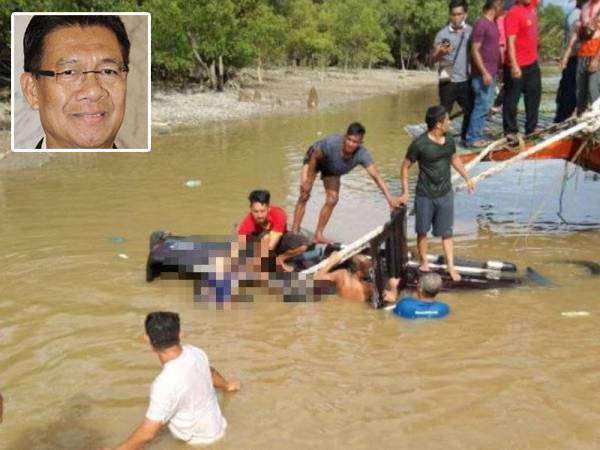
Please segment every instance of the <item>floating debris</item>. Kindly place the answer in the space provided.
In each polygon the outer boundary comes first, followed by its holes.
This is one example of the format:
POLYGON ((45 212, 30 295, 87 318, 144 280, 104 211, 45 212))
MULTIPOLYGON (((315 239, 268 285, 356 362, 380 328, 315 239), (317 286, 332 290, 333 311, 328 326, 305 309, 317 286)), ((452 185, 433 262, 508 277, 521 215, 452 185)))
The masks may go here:
POLYGON ((562 312, 561 315, 567 317, 581 317, 590 316, 590 313, 586 311, 569 311, 565 312, 562 312))
POLYGON ((129 259, 129 256, 126 254, 122 253, 121 252, 118 256, 123 259, 129 259))
POLYGON ((186 180, 185 186, 191 188, 198 187, 201 185, 201 181, 199 180, 188 180, 187 182, 186 180))

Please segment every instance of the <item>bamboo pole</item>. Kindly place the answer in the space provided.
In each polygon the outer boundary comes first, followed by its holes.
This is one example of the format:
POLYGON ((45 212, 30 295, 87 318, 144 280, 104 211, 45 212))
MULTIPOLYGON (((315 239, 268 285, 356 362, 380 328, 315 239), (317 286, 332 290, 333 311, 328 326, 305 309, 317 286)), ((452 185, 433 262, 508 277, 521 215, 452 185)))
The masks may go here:
MULTIPOLYGON (((582 131, 590 134, 596 132, 600 127, 600 99, 597 99, 583 115, 576 120, 580 123, 569 128, 530 148, 530 149, 496 165, 476 176, 472 178, 474 184, 495 174, 514 163, 527 158, 554 143, 582 131)), ((491 151, 490 148, 502 140, 499 140, 492 143, 474 160, 467 164, 465 167, 467 171, 480 161, 485 155, 491 151)), ((464 182, 453 190, 458 191, 467 187, 464 182)), ((453 181, 459 178, 455 175, 453 181)))
MULTIPOLYGON (((468 172, 486 156, 491 152, 504 145, 508 142, 506 138, 502 138, 491 143, 472 160, 464 166, 466 171, 468 172)), ((454 173, 451 180, 452 184, 456 183, 461 177, 459 173, 454 173)))
MULTIPOLYGON (((478 175, 472 178, 473 183, 475 184, 503 170, 514 163, 522 160, 561 140, 573 135, 581 131, 592 132, 600 126, 600 114, 592 109, 591 114, 582 117, 582 121, 576 125, 555 135, 544 141, 517 155, 512 158, 497 164, 478 175)), ((458 191, 466 187, 466 183, 463 183, 454 189, 458 191)))
MULTIPOLYGON (((360 238, 344 247, 338 253, 340 259, 340 263, 345 261, 359 253, 369 246, 369 242, 383 231, 384 226, 378 226, 360 238)), ((306 275, 315 273, 322 269, 327 263, 327 258, 316 265, 302 271, 299 273, 306 275)))

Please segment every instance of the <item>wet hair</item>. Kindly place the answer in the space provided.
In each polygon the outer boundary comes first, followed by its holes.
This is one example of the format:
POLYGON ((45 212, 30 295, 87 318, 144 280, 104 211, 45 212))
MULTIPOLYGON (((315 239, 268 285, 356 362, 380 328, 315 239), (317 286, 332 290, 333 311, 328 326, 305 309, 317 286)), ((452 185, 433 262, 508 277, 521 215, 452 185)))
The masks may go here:
POLYGON ((494 8, 497 4, 504 3, 504 0, 486 0, 483 7, 483 11, 485 12, 490 10, 494 8))
POLYGON ((431 297, 435 297, 439 292, 442 286, 442 279, 440 275, 436 273, 428 273, 423 275, 419 278, 418 285, 422 292, 431 297))
POLYGON ((447 113, 447 111, 444 106, 440 105, 436 105, 429 108, 427 110, 425 118, 425 123, 426 121, 428 132, 434 129, 437 123, 443 120, 447 113))
POLYGON ((266 190, 255 190, 249 193, 248 199, 251 205, 256 202, 263 204, 269 205, 270 201, 270 192, 266 190))
POLYGON ((359 254, 352 257, 349 261, 347 268, 348 271, 353 274, 363 272, 368 272, 372 265, 370 257, 366 255, 359 254))
POLYGON ((462 7, 465 13, 469 12, 468 11, 468 4, 466 0, 450 0, 449 3, 449 12, 451 13, 453 9, 460 7, 462 7))
POLYGON ((145 329, 146 333, 150 339, 151 344, 154 349, 160 351, 179 344, 180 322, 178 313, 163 311, 157 311, 148 314, 145 320, 145 329))
POLYGON ((120 46, 123 63, 127 68, 129 64, 130 42, 124 25, 121 19, 115 15, 34 15, 27 26, 23 40, 24 56, 24 72, 35 72, 41 70, 41 62, 43 58, 45 37, 51 32, 61 28, 70 27, 82 27, 101 26, 106 28, 114 33, 120 46))
POLYGON ((352 122, 348 127, 346 133, 346 135, 350 136, 351 135, 358 135, 363 136, 366 134, 366 130, 364 126, 361 123, 357 122, 352 122))

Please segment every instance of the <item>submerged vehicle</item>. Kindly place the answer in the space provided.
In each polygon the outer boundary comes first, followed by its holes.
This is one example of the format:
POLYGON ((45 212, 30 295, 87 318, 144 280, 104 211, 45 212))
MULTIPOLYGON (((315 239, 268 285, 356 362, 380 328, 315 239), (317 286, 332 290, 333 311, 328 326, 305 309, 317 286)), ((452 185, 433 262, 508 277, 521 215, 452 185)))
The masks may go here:
MULTIPOLYGON (((305 253, 289 261, 298 269, 294 274, 280 273, 272 278, 274 284, 280 285, 282 280, 305 279, 310 278, 326 264, 326 259, 332 251, 339 250, 341 257, 340 267, 344 267, 355 254, 369 254, 373 262, 372 277, 378 293, 378 298, 374 299, 374 306, 383 306, 383 292, 385 284, 390 277, 400 278, 400 288, 415 287, 421 274, 418 262, 408 250, 406 238, 406 208, 401 208, 393 213, 391 220, 384 225, 377 228, 351 244, 339 247, 328 245, 314 245, 305 253)), ((150 235, 150 250, 146 267, 146 279, 149 283, 158 277, 172 279, 210 280, 215 270, 214 258, 227 258, 231 254, 232 240, 215 241, 214 237, 200 236, 176 236, 158 230, 150 235)), ((513 263, 493 260, 485 261, 456 258, 455 267, 463 279, 457 282, 452 281, 448 275, 444 257, 429 255, 429 269, 442 275, 444 289, 490 289, 519 286, 523 281, 524 277, 513 263)), ((272 260, 264 267, 275 274, 275 266, 272 260)))

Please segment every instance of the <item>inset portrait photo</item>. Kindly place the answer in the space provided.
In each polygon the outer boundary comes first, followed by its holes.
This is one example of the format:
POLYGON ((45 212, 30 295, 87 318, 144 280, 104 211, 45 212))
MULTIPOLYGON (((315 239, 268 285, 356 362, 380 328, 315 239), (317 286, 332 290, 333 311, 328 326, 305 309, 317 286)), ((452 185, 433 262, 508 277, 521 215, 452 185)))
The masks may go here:
POLYGON ((150 15, 146 13, 12 13, 12 60, 11 149, 16 152, 140 152, 149 151, 151 142, 150 59, 150 15))

